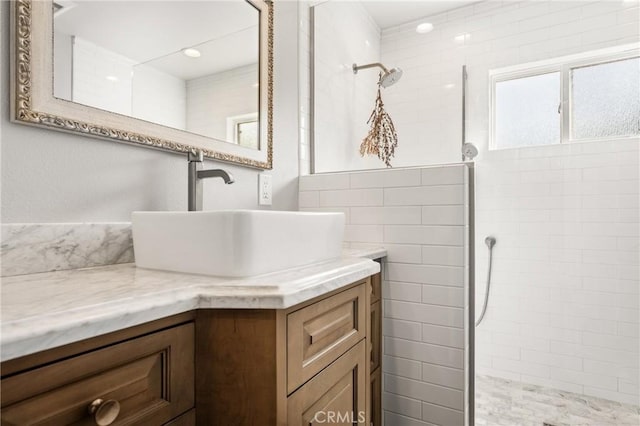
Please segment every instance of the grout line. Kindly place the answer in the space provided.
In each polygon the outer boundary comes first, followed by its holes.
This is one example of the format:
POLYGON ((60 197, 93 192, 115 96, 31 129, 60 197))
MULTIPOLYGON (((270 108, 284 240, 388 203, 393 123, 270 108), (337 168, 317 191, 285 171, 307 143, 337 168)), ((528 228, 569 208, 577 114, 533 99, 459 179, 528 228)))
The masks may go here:
MULTIPOLYGON (((423 344, 440 347, 441 348, 452 349, 458 351, 463 351, 466 349, 463 347, 456 347, 444 345, 428 342, 423 341, 419 341, 403 338, 394 336, 384 335, 387 339, 391 339, 400 340, 406 342, 416 343, 423 344)), ((417 360, 415 361, 430 363, 426 361, 425 361, 417 360)), ((446 367, 451 368, 455 368, 457 367, 453 367, 447 366, 446 367)), ((437 365, 439 364, 435 364, 433 365, 437 365)))
MULTIPOLYGON (((387 264, 406 265, 410 265, 415 266, 413 265, 422 266, 435 266, 439 267, 456 268, 465 268, 465 266, 463 265, 440 265, 436 264, 420 263, 401 262, 395 261, 388 261, 387 264)), ((441 247, 457 247, 464 248, 464 246, 438 246, 441 247)), ((393 282, 403 282, 405 281, 391 280, 393 282)))
MULTIPOLYGON (((463 411, 459 409, 446 406, 431 401, 427 401, 413 397, 411 397, 393 392, 389 391, 390 390, 383 389, 383 392, 398 396, 412 399, 416 399, 422 402, 440 407, 446 409, 463 413, 463 411)), ((441 387, 443 386, 436 385, 429 383, 430 385, 435 386, 441 387)), ((463 392, 461 391, 456 389, 452 389, 459 392, 463 392)), ((411 417, 404 414, 402 415, 406 417, 411 417)), ((405 380, 407 378, 401 377, 405 380)), ((446 389, 450 389, 452 388, 448 388, 444 387, 446 389)), ((418 382, 421 383, 427 383, 425 382, 418 382)), ((389 374, 393 377, 394 375, 389 374)), ((400 377, 402 376, 398 376, 396 377, 400 377)), ((389 373, 384 373, 387 374, 389 373)))

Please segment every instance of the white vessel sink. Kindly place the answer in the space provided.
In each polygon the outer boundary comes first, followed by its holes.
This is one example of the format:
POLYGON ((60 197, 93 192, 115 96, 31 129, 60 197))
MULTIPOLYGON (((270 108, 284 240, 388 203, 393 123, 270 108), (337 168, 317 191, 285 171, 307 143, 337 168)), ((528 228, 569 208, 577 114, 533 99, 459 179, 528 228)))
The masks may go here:
POLYGON ((136 265, 142 268, 230 277, 246 277, 301 266, 339 257, 341 253, 345 221, 343 213, 320 213, 248 210, 231 210, 225 211, 177 212, 132 212, 133 239, 136 265))

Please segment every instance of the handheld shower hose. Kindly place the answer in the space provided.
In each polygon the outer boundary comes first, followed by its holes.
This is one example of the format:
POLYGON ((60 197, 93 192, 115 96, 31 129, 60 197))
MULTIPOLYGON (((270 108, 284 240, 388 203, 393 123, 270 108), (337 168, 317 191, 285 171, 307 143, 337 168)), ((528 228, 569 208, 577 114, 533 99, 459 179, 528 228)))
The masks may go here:
POLYGON ((482 321, 485 315, 487 309, 489 297, 490 289, 491 278, 492 262, 492 251, 493 247, 496 243, 495 237, 489 236, 485 238, 485 243, 489 250, 489 264, 488 269, 487 282, 483 306, 480 316, 476 321, 475 326, 477 327, 482 321))

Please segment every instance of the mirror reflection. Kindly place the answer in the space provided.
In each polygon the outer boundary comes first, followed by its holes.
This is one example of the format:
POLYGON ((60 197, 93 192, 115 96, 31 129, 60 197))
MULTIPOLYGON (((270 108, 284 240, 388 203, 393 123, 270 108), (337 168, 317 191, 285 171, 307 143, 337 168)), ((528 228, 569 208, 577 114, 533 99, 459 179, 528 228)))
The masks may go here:
POLYGON ((59 98, 255 149, 260 149, 259 127, 260 94, 259 77, 260 11, 245 0, 211 1, 79 1, 55 0, 54 5, 54 97, 59 98))

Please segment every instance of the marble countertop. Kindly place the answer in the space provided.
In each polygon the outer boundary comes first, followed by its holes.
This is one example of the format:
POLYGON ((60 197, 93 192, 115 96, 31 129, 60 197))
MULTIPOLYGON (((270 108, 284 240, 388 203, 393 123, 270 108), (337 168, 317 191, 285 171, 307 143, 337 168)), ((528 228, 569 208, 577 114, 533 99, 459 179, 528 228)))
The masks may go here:
POLYGON ((0 337, 0 360, 4 361, 195 309, 220 308, 284 309, 339 288, 378 272, 380 268, 379 264, 370 260, 386 256, 385 250, 378 247, 346 248, 342 258, 303 267, 247 278, 226 278, 137 269, 134 264, 128 264, 16 276, 2 279, 0 337))

